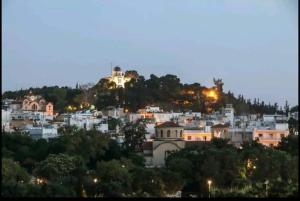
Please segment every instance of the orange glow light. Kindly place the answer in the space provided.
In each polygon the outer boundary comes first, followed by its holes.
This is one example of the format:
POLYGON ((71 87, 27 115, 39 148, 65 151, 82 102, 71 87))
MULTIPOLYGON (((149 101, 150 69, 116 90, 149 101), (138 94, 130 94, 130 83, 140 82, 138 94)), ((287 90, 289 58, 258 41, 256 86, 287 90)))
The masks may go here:
POLYGON ((211 98, 215 100, 219 99, 218 98, 218 96, 215 90, 214 89, 210 89, 210 90, 203 91, 203 93, 206 97, 211 98))

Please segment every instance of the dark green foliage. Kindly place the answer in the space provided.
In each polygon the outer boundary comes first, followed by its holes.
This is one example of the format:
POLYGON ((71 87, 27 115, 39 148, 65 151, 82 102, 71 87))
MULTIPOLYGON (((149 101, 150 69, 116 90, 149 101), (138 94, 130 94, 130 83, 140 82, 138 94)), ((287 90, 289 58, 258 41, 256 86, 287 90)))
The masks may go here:
POLYGON ((95 85, 91 89, 62 87, 54 86, 52 87, 32 88, 25 90, 20 90, 15 92, 11 91, 5 91, 2 98, 10 98, 14 99, 23 97, 31 91, 35 94, 43 95, 47 101, 53 102, 55 111, 62 112, 66 111, 67 106, 71 105, 79 108, 80 105, 85 103, 94 104, 99 109, 104 109, 109 106, 118 106, 126 108, 129 112, 134 112, 141 108, 152 104, 160 106, 163 110, 184 111, 192 110, 198 112, 206 113, 207 105, 211 106, 214 110, 218 110, 226 104, 233 104, 236 114, 254 113, 255 114, 273 114, 276 112, 285 114, 289 111, 293 112, 298 110, 296 106, 289 109, 290 106, 286 103, 284 110, 278 110, 278 106, 277 102, 273 105, 264 103, 265 102, 255 98, 252 103, 250 99, 246 99, 241 95, 235 96, 229 90, 226 94, 223 90, 223 83, 222 79, 213 79, 213 83, 217 90, 218 98, 217 102, 211 104, 202 92, 206 87, 202 86, 198 83, 188 84, 182 84, 177 76, 169 74, 159 77, 151 74, 149 79, 145 79, 143 76, 139 76, 136 71, 128 71, 132 78, 129 82, 125 83, 125 88, 117 88, 115 83, 103 78, 95 85))
POLYGON ((299 139, 298 135, 288 135, 287 137, 283 137, 277 148, 280 150, 286 151, 287 152, 293 155, 298 156, 299 154, 299 139))
POLYGON ((14 99, 20 99, 29 94, 30 89, 31 90, 33 94, 40 95, 42 95, 46 100, 54 103, 54 107, 55 111, 60 112, 64 111, 65 107, 68 105, 78 105, 78 102, 76 102, 75 97, 81 94, 81 90, 77 89, 73 89, 69 87, 57 87, 59 86, 47 87, 45 86, 41 88, 30 88, 26 90, 20 90, 15 92, 11 91, 7 91, 3 93, 3 99, 7 98, 14 99))
MULTIPOLYGON (((166 168, 144 168, 144 159, 141 153, 134 151, 129 147, 125 149, 115 141, 95 130, 89 131, 68 129, 59 138, 48 140, 33 140, 27 136, 18 133, 2 134, 2 149, 4 158, 2 160, 2 180, 1 195, 5 197, 80 197, 84 196, 93 197, 97 196, 114 197, 164 197, 179 191, 185 196, 194 195, 201 197, 208 197, 208 178, 212 181, 211 197, 294 197, 298 195, 298 137, 292 136, 285 138, 278 148, 267 148, 256 142, 244 143, 241 150, 229 144, 227 140, 215 139, 210 143, 195 145, 170 153, 166 160, 166 168), (45 180, 43 184, 30 183, 31 175, 45 180), (247 167, 250 160, 252 167, 247 167), (266 189, 265 180, 269 182, 266 189)), ((131 132, 137 137, 134 133, 143 130, 139 128, 142 124, 128 125, 128 136, 131 132)), ((138 137, 134 143, 138 145, 142 138, 138 137)))
POLYGON ((123 128, 124 133, 125 137, 124 145, 126 149, 126 150, 133 151, 140 151, 142 147, 142 143, 144 142, 146 138, 145 137, 146 132, 145 128, 146 126, 144 122, 142 121, 138 121, 135 123, 128 122, 123 128))

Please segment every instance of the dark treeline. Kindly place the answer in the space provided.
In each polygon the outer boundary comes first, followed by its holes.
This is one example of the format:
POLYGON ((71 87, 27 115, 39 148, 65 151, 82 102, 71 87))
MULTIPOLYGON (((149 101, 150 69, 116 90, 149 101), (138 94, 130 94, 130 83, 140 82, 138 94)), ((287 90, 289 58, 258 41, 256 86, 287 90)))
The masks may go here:
POLYGON ((124 146, 120 146, 116 141, 94 130, 90 131, 79 130, 74 127, 69 127, 60 131, 61 137, 47 141, 43 139, 34 140, 25 134, 13 133, 2 133, 2 175, 1 196, 6 197, 108 197, 116 196, 121 197, 162 197, 182 191, 182 197, 194 195, 201 197, 209 197, 207 181, 212 180, 211 197, 293 197, 298 196, 298 136, 291 135, 284 139, 276 149, 264 147, 256 142, 243 145, 243 149, 239 149, 231 145, 225 139, 215 139, 208 143, 187 147, 179 151, 170 153, 166 161, 166 168, 146 168, 144 158, 134 149, 144 137, 145 129, 143 125, 132 124, 128 123, 126 135, 134 133, 136 140, 126 136, 124 146), (31 181, 33 175, 38 180, 31 181), (269 182, 266 189, 265 181, 269 182))
MULTIPOLYGON (((229 91, 224 93, 223 88, 224 82, 220 79, 214 81, 214 88, 217 89, 218 100, 213 102, 202 93, 209 88, 198 83, 188 84, 182 84, 177 76, 169 74, 159 77, 151 74, 149 79, 145 79, 143 76, 139 76, 136 71, 136 76, 129 82, 125 83, 125 88, 117 88, 115 83, 110 82, 106 79, 101 79, 97 84, 90 88, 79 87, 76 84, 76 88, 52 86, 54 87, 31 88, 24 90, 3 92, 3 98, 13 98, 11 99, 21 98, 31 90, 34 94, 38 94, 44 96, 46 100, 54 103, 55 110, 59 112, 66 111, 68 105, 76 106, 77 108, 81 105, 86 106, 95 105, 97 109, 102 109, 108 106, 119 106, 128 109, 128 111, 135 112, 139 109, 143 108, 147 105, 158 105, 166 111, 187 111, 191 110, 197 112, 208 113, 207 108, 211 107, 215 111, 228 104, 233 104, 236 114, 250 113, 255 114, 272 114, 276 113, 286 114, 290 109, 287 101, 284 108, 279 107, 277 103, 273 104, 267 103, 256 98, 252 100, 244 98, 243 95, 236 95, 229 91)), ((297 110, 294 106, 291 110, 297 110)))

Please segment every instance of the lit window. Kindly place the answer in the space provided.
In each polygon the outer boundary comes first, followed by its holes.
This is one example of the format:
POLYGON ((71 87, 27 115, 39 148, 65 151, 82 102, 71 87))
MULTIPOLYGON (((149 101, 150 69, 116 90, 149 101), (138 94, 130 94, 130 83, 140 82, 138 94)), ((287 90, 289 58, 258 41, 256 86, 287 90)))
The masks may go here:
POLYGON ((188 140, 191 140, 191 136, 188 136, 188 140))
POLYGON ((263 134, 258 134, 260 138, 261 136, 262 138, 263 134))

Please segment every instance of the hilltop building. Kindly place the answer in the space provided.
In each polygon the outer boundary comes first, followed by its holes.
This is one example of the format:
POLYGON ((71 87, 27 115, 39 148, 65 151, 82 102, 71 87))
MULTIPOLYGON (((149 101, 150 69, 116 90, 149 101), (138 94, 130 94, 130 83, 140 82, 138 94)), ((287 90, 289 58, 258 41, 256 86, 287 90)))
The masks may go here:
POLYGON ((117 66, 112 69, 112 73, 111 76, 105 78, 108 79, 110 81, 115 83, 116 85, 116 87, 123 88, 125 87, 125 83, 128 82, 134 77, 135 77, 136 79, 137 75, 136 71, 128 71, 124 73, 123 72, 119 66, 117 66))

